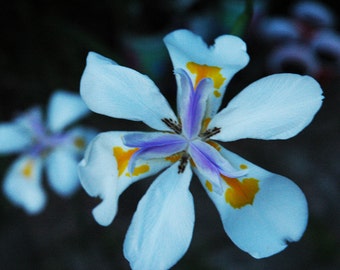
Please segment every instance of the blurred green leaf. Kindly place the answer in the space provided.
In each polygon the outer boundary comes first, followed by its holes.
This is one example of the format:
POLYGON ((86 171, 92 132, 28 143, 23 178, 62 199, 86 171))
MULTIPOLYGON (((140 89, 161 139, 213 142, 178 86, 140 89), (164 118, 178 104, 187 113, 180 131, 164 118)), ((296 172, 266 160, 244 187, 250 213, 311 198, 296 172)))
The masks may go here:
POLYGON ((238 16, 233 25, 231 30, 231 34, 234 35, 241 37, 243 36, 248 26, 249 25, 253 15, 253 1, 251 0, 246 0, 244 11, 238 16))

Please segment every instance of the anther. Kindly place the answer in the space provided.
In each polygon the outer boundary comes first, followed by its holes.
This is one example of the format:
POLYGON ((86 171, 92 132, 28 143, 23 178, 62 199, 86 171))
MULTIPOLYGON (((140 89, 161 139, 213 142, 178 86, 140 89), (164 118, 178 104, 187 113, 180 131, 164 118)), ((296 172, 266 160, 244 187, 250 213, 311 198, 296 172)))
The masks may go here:
POLYGON ((164 123, 176 133, 179 134, 183 133, 182 132, 182 128, 180 124, 176 121, 173 120, 169 118, 165 118, 163 119, 162 120, 163 124, 164 123))
POLYGON ((221 128, 215 127, 213 129, 209 129, 207 130, 203 133, 198 136, 203 140, 206 140, 213 136, 217 134, 221 131, 221 128))
POLYGON ((188 164, 189 156, 189 155, 185 153, 185 154, 182 155, 179 166, 178 167, 178 174, 183 173, 187 164, 188 164))

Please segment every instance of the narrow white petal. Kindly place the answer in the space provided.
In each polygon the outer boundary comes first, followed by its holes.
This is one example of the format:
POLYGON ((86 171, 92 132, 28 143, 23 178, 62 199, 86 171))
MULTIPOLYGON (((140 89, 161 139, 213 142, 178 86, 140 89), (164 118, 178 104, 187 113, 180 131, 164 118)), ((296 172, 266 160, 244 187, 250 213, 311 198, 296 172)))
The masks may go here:
POLYGON ((320 85, 312 78, 308 76, 302 76, 294 74, 274 74, 261 79, 253 83, 246 88, 233 99, 229 103, 226 108, 216 115, 209 124, 208 128, 218 127, 222 130, 211 138, 223 141, 231 141, 244 138, 271 139, 286 139, 296 135, 311 122, 314 116, 321 106, 323 97, 320 85))
POLYGON ((150 187, 139 203, 131 224, 127 233, 124 245, 124 255, 129 261, 132 269, 139 270, 162 269, 168 269, 174 265, 185 253, 191 241, 194 224, 194 208, 192 195, 188 189, 192 174, 189 165, 183 173, 178 174, 178 163, 175 163, 158 177, 150 187))
POLYGON ((80 119, 90 112, 81 98, 80 95, 74 93, 61 90, 56 90, 52 95, 49 102, 47 116, 47 123, 49 130, 54 132, 62 130, 62 129, 80 119))
POLYGON ((21 124, 17 123, 13 122, 15 123, 0 123, 0 154, 5 154, 16 153, 25 150, 32 144, 32 140, 31 135, 28 129, 24 128, 21 124))
POLYGON ((46 160, 47 172, 47 179, 49 184, 54 191, 61 196, 69 196, 73 194, 77 190, 80 185, 77 171, 78 169, 78 161, 75 154, 71 151, 69 149, 57 148, 49 154, 46 160))
POLYGON ((15 161, 6 173, 3 185, 3 189, 4 193, 9 200, 14 204, 19 207, 23 208, 28 214, 37 214, 42 211, 45 206, 46 202, 46 196, 41 183, 42 161, 40 158, 36 158, 28 156, 22 156, 15 161))
POLYGON ((161 120, 165 118, 177 119, 168 103, 157 87, 147 76, 143 75, 136 71, 129 68, 118 65, 113 61, 91 51, 87 58, 87 64, 82 77, 80 89, 82 97, 91 110, 98 113, 117 118, 127 119, 137 121, 142 121, 151 127, 160 130, 170 130, 161 120))
POLYGON ((94 197, 98 196, 103 200, 93 211, 94 217, 99 224, 106 226, 110 224, 117 213, 118 201, 120 194, 130 185, 136 181, 156 173, 171 163, 163 160, 144 161, 140 163, 136 162, 135 170, 132 174, 128 172, 128 164, 130 156, 129 151, 135 151, 131 148, 127 147, 123 144, 122 137, 130 132, 106 132, 100 134, 92 140, 86 150, 84 159, 80 163, 78 170, 81 183, 83 187, 89 195, 94 197))
POLYGON ((204 176, 198 173, 198 175, 208 194, 216 206, 220 214, 225 231, 234 243, 241 249, 247 252, 255 258, 261 258, 270 256, 281 251, 286 248, 289 242, 299 241, 306 228, 308 216, 308 212, 306 199, 299 187, 290 180, 282 176, 271 173, 222 148, 220 153, 236 167, 242 168, 246 168, 250 171, 247 176, 237 179, 226 179, 225 184, 225 190, 223 195, 219 195, 211 190, 211 187, 204 176))

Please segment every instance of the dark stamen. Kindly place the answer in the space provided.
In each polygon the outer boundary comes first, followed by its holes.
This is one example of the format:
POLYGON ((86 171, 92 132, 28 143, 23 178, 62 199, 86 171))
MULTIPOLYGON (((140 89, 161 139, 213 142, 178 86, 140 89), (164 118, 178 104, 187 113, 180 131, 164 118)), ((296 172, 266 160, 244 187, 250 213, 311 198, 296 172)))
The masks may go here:
POLYGON ((169 118, 166 118, 162 119, 162 121, 163 122, 176 133, 181 135, 182 129, 181 125, 177 122, 169 118))
POLYGON ((187 153, 184 153, 181 158, 180 163, 178 167, 178 174, 183 173, 187 164, 188 164, 189 156, 187 153))
POLYGON ((203 133, 198 136, 200 136, 202 140, 206 140, 215 135, 219 133, 221 129, 222 128, 214 127, 213 129, 209 129, 207 130, 203 133))

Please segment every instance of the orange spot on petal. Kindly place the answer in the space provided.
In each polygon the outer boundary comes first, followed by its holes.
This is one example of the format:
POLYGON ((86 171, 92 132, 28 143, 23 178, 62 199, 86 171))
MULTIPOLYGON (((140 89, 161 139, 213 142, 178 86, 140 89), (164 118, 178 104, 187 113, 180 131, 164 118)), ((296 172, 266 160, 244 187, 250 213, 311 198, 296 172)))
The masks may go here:
POLYGON ((133 176, 137 176, 144 173, 148 172, 150 168, 149 165, 145 164, 143 165, 141 165, 137 167, 136 166, 132 174, 133 176))
POLYGON ((249 167, 245 164, 241 164, 239 167, 241 168, 239 169, 247 169, 249 167))
POLYGON ((205 78, 209 78, 213 80, 215 89, 219 89, 222 86, 226 78, 221 74, 221 72, 222 68, 215 66, 202 65, 192 62, 188 62, 186 66, 191 73, 196 75, 195 84, 194 86, 196 90, 196 88, 198 84, 201 80, 205 78))
POLYGON ((233 208, 239 209, 249 204, 253 204, 254 199, 256 195, 259 190, 259 183, 258 185, 259 180, 254 178, 246 178, 241 181, 237 180, 239 179, 231 178, 227 177, 223 175, 221 175, 222 179, 226 182, 229 187, 225 192, 225 198, 226 202, 230 204, 233 208))
POLYGON ((218 91, 216 90, 213 92, 215 97, 217 97, 217 98, 221 96, 221 93, 218 91))
POLYGON ((213 191, 213 187, 211 182, 207 180, 206 179, 205 185, 207 189, 211 192, 213 191))
POLYGON ((125 150, 121 147, 113 147, 113 154, 116 159, 117 163, 118 171, 118 176, 121 176, 126 169, 128 165, 129 161, 132 156, 138 149, 139 148, 134 148, 126 150, 125 150))
POLYGON ((207 128, 211 120, 211 118, 205 118, 202 122, 202 129, 201 127, 202 131, 205 131, 207 128))

